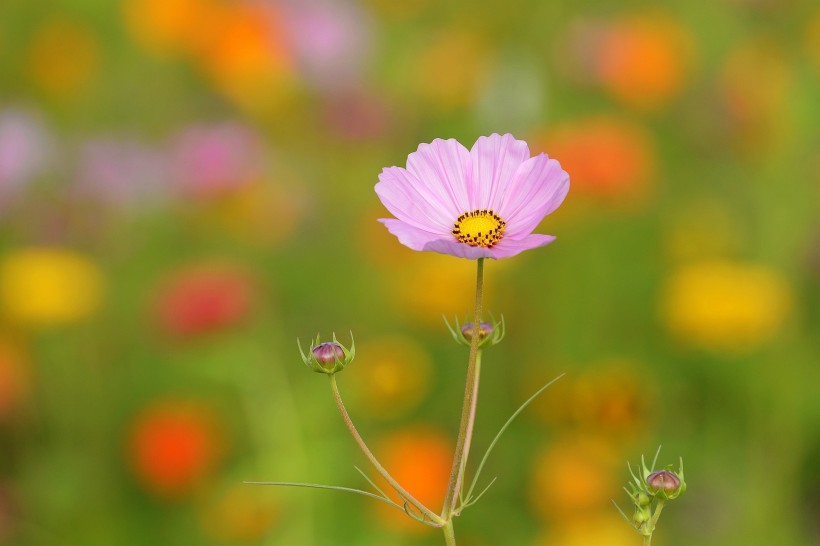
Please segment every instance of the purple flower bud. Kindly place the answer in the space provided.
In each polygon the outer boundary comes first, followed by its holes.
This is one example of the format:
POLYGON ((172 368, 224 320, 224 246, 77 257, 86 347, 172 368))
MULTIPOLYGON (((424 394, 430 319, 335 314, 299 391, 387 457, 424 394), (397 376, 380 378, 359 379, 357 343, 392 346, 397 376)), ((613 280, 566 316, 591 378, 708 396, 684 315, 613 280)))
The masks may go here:
POLYGON ((660 470, 651 473, 646 479, 649 490, 653 495, 661 491, 662 491, 667 495, 674 493, 681 487, 681 480, 674 472, 667 470, 660 470))
POLYGON ((315 359, 322 367, 331 368, 335 366, 337 362, 345 360, 345 354, 340 344, 336 342, 325 342, 315 346, 312 350, 312 354, 315 359))
MULTIPOLYGON (((486 322, 480 322, 479 327, 479 340, 483 340, 493 333, 494 329, 493 324, 486 322)), ((474 323, 468 323, 461 327, 461 332, 464 337, 467 341, 471 341, 472 339, 474 328, 474 323)))

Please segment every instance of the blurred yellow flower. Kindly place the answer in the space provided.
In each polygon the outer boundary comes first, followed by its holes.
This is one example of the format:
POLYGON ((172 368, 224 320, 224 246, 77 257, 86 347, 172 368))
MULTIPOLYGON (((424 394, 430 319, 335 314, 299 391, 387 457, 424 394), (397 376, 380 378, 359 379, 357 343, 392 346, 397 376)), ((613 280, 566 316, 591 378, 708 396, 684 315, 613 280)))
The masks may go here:
POLYGON ((266 535, 279 519, 280 507, 268 497, 260 493, 259 489, 242 484, 238 478, 235 483, 218 494, 208 498, 208 502, 203 508, 200 514, 201 524, 205 531, 212 537, 227 544, 248 543, 258 543, 262 537, 266 535))
MULTIPOLYGON (((475 264, 467 260, 453 260, 445 254, 425 253, 419 258, 412 258, 399 270, 391 271, 390 282, 395 284, 390 288, 391 300, 401 312, 427 325, 439 327, 443 325, 442 315, 451 318, 456 316, 463 317, 472 310, 475 294, 475 264)), ((498 281, 498 271, 506 267, 501 259, 492 263, 493 274, 485 280, 485 293, 492 298, 498 281)), ((485 309, 491 309, 489 299, 485 304, 485 309)))
POLYGON ((434 105, 446 110, 472 104, 477 94, 488 68, 488 58, 485 44, 476 36, 461 30, 450 29, 431 38, 412 63, 411 73, 418 93, 434 105))
POLYGON ((97 38, 85 25, 66 19, 54 19, 44 23, 35 31, 28 55, 28 73, 34 83, 47 93, 57 96, 72 96, 85 90, 98 69, 100 50, 97 38))
POLYGON ((733 213, 722 203, 715 198, 694 200, 689 203, 680 203, 675 210, 667 213, 665 219, 667 226, 664 231, 664 249, 672 260, 679 262, 686 261, 712 259, 734 254, 742 248, 743 238, 743 229, 733 213))
POLYGON ((530 499, 537 513, 542 517, 551 521, 567 523, 577 518, 583 518, 604 508, 610 506, 610 499, 616 496, 620 490, 620 477, 618 473, 623 467, 623 459, 620 453, 608 443, 594 436, 581 435, 558 438, 535 458, 530 485, 530 499))
POLYGON ((741 352, 754 349, 772 338, 791 311, 793 295, 788 282, 777 272, 763 265, 753 265, 723 261, 707 261, 682 267, 668 279, 661 295, 661 308, 662 316, 668 328, 681 339, 697 346, 712 350, 730 352, 741 352))
POLYGON ((816 68, 820 71, 820 10, 811 17, 806 30, 805 42, 807 51, 816 68))
POLYGON ((346 376, 352 383, 356 403, 361 406, 363 411, 373 418, 388 419, 400 416, 418 406, 429 391, 431 371, 432 367, 430 358, 419 345, 409 338, 401 336, 390 336, 363 344, 357 347, 357 356, 356 369, 361 373, 352 373, 346 376))
POLYGON ((103 285, 102 275, 97 266, 81 255, 66 249, 41 247, 19 250, 7 255, 0 264, 0 300, 4 314, 14 321, 33 326, 43 326, 72 323, 86 318, 96 311, 101 302, 103 285))
POLYGON ((633 546, 641 541, 639 536, 610 505, 604 510, 584 518, 572 521, 568 524, 561 523, 557 526, 552 526, 535 545, 539 546, 633 546))

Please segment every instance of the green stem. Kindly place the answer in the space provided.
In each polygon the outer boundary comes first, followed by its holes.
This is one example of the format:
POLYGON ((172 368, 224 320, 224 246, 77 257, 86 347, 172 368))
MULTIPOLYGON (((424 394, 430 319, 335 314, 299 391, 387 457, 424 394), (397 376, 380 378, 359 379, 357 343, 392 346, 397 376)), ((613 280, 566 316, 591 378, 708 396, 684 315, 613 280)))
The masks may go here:
POLYGON ((662 510, 664 506, 664 499, 660 498, 659 497, 656 507, 655 511, 650 520, 648 526, 649 533, 644 536, 644 546, 651 546, 651 540, 662 510))
POLYGON ((402 499, 416 508, 422 514, 438 525, 443 525, 447 522, 440 517, 416 499, 399 484, 387 471, 376 458, 365 443, 353 423, 343 403, 335 378, 335 374, 329 374, 331 387, 336 404, 347 428, 362 451, 381 476, 386 480, 402 499))
POLYGON ((454 458, 442 513, 442 520, 449 522, 455 509, 459 491, 463 480, 466 463, 470 446, 475 414, 475 403, 477 399, 478 382, 477 371, 479 336, 482 311, 483 285, 483 273, 484 259, 480 257, 477 261, 476 294, 473 321, 473 332, 470 349, 465 390, 460 424, 454 458))
POLYGON ((456 543, 453 526, 452 520, 449 520, 442 528, 444 533, 445 541, 446 546, 457 546, 456 543))

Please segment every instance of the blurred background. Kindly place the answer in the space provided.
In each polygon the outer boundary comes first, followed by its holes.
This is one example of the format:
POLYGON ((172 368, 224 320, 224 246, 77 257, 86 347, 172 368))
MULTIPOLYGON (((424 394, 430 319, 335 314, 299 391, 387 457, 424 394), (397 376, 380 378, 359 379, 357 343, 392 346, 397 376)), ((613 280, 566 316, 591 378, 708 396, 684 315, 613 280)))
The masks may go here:
POLYGON ((572 177, 569 199, 537 231, 559 236, 553 246, 487 265, 487 309, 507 320, 508 338, 485 354, 473 462, 518 405, 548 379, 567 373, 515 422, 491 457, 483 479, 499 478, 484 498, 455 522, 460 545, 629 546, 641 541, 609 504, 611 497, 626 505, 627 463, 662 446, 661 465, 684 458, 689 491, 665 512, 654 541, 659 545, 804 545, 820 543, 820 370, 820 8, 810 0, 729 0, 655 3, 389 0, 4 0, 0 6, 0 543, 16 545, 440 545, 441 535, 371 500, 338 493, 242 485, 243 480, 303 481, 368 488, 352 466, 368 467, 336 414, 327 380, 302 366, 294 340, 355 332, 358 358, 338 379, 354 421, 388 469, 417 496, 437 509, 443 498, 460 408, 468 350, 451 342, 441 316, 464 318, 472 306, 474 262, 405 249, 375 219, 387 216, 372 189, 382 168, 403 163, 420 142, 453 136, 469 147, 479 135, 510 132, 559 160, 572 177))

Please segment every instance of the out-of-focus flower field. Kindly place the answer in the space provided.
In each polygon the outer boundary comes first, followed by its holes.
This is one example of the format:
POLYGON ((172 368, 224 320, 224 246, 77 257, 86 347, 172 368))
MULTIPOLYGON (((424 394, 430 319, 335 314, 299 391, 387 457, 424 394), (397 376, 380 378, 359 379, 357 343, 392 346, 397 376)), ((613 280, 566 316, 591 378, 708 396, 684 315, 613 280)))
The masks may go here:
POLYGON ((464 317, 472 308, 473 262, 406 249, 375 220, 388 215, 372 189, 383 166, 401 165, 419 143, 453 136, 469 147, 479 135, 510 132, 560 161, 573 184, 567 200, 538 230, 559 236, 551 246, 486 265, 487 308, 508 323, 507 339, 486 352, 472 463, 517 406, 547 380, 566 372, 504 435, 483 475, 499 478, 481 501, 455 522, 460 545, 627 546, 641 543, 609 503, 626 500, 627 465, 662 445, 661 464, 685 460, 688 491, 663 517, 654 541, 661 546, 796 546, 820 543, 820 9, 812 0, 727 0, 655 3, 389 0, 4 0, 0 6, 0 543, 23 546, 265 545, 320 546, 439 545, 441 535, 371 500, 337 493, 244 485, 242 481, 302 481, 368 488, 353 466, 367 467, 334 407, 327 379, 304 368, 294 340, 354 332, 358 357, 337 379, 355 423, 394 476, 422 501, 439 507, 444 497, 459 414, 467 355, 448 335, 441 315, 464 317))

